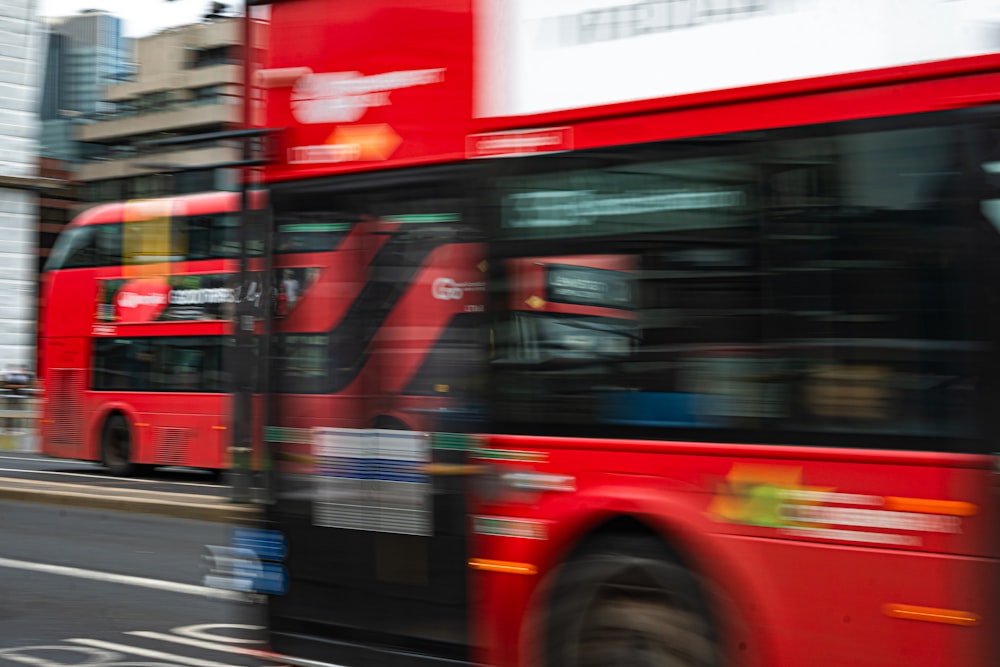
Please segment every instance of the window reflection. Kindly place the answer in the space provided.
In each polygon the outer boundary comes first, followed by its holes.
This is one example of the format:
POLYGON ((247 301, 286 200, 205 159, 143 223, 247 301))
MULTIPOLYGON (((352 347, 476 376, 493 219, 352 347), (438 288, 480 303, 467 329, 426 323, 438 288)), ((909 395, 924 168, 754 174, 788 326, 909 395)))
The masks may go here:
POLYGON ((95 339, 94 344, 94 355, 92 388, 98 391, 116 391, 197 392, 218 393, 229 391, 229 379, 223 364, 224 351, 229 342, 224 336, 174 336, 170 337, 140 337, 95 339))
POLYGON ((995 227, 970 214, 967 170, 982 167, 959 163, 961 135, 956 124, 880 129, 868 123, 798 131, 778 131, 602 151, 571 157, 520 161, 498 190, 498 256, 493 264, 497 285, 494 364, 497 411, 501 429, 645 437, 723 438, 877 447, 897 446, 892 437, 935 450, 972 447, 982 410, 980 380, 990 336, 980 315, 986 303, 982 287, 995 281, 992 265, 980 252, 997 244, 995 227), (623 279, 600 280, 612 263, 623 279), (632 302, 611 303, 613 293, 630 295, 632 302), (534 274, 550 271, 549 283, 534 274), (560 266, 576 267, 560 276, 560 266))

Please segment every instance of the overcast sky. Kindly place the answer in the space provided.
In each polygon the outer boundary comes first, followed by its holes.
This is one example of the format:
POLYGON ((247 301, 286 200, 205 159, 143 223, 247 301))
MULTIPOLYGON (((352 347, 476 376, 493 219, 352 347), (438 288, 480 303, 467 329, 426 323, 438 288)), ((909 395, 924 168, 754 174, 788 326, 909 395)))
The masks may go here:
MULTIPOLYGON (((103 9, 124 19, 124 31, 126 36, 135 37, 146 36, 164 28, 196 22, 205 14, 210 5, 210 0, 114 0, 38 0, 39 15, 49 17, 73 15, 84 9, 103 9)), ((242 8, 242 2, 229 0, 226 4, 242 8)))

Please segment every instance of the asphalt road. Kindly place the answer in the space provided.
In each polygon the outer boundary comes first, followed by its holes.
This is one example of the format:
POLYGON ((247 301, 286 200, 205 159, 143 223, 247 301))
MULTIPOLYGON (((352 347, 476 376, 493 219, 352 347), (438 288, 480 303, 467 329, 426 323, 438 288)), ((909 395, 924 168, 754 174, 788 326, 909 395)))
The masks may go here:
POLYGON ((202 586, 201 551, 205 544, 228 544, 231 527, 221 523, 6 501, 0 501, 0 667, 115 667, 173 665, 192 667, 215 667, 264 664, 250 652, 261 648, 260 607, 202 586))

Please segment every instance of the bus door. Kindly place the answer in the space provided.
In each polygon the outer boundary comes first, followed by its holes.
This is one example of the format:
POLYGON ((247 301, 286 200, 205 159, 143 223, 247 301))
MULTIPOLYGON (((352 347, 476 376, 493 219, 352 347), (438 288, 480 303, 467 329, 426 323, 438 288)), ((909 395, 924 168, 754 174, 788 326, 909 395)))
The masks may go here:
POLYGON ((357 369, 330 386, 331 400, 338 392, 361 400, 328 402, 330 411, 342 405, 361 406, 365 428, 346 428, 319 424, 351 423, 328 413, 317 416, 317 426, 281 437, 310 441, 309 465, 288 462, 279 474, 277 502, 271 514, 273 528, 283 531, 288 544, 289 591, 269 604, 272 649, 280 653, 340 664, 434 664, 441 660, 469 659, 465 484, 462 472, 465 451, 445 447, 433 431, 453 430, 468 422, 478 370, 479 336, 485 289, 481 247, 463 218, 461 202, 424 187, 410 197, 367 196, 350 199, 371 238, 365 285, 356 293, 355 301, 330 334, 331 376, 357 369))

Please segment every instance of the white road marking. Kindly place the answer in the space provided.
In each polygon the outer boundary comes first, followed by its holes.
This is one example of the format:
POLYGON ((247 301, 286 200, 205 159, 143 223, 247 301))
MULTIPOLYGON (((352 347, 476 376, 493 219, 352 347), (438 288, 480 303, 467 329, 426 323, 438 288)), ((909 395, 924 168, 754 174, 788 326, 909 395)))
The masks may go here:
POLYGON ((31 646, 9 648, 0 650, 0 658, 37 667, 53 667, 71 664, 75 667, 87 667, 110 663, 117 658, 118 654, 93 648, 73 647, 54 645, 37 645, 31 646), (46 654, 57 652, 71 652, 88 656, 81 661, 75 661, 71 663, 61 663, 39 656, 24 654, 28 652, 35 652, 46 654))
POLYGON ((108 479, 113 480, 139 484, 163 484, 200 487, 221 487, 224 485, 219 484, 191 482, 182 482, 166 480, 158 480, 135 478, 129 478, 117 477, 109 475, 98 475, 87 473, 80 473, 60 471, 34 470, 30 470, 14 468, 0 468, 0 472, 10 472, 38 474, 62 476, 83 477, 92 480, 108 479))
POLYGON ((246 595, 233 591, 229 591, 182 583, 78 568, 10 559, 0 557, 0 567, 4 567, 91 580, 147 588, 164 591, 227 600, 247 601, 246 595))
POLYGON ((239 638, 216 634, 210 630, 230 628, 240 630, 247 630, 255 632, 263 631, 265 628, 256 625, 228 624, 211 623, 209 624, 199 624, 172 628, 171 632, 193 638, 217 642, 237 644, 243 643, 248 644, 259 643, 263 643, 263 640, 239 638))
POLYGON ((150 639, 175 643, 202 649, 232 653, 245 656, 258 657, 261 651, 254 650, 239 646, 231 646, 208 641, 179 636, 174 636, 162 633, 149 631, 132 631, 125 634, 150 639))
POLYGON ((115 651, 120 653, 136 655, 149 658, 188 665, 192 667, 238 667, 233 665, 177 655, 155 650, 145 649, 128 645, 92 639, 76 638, 64 640, 68 642, 115 651))

